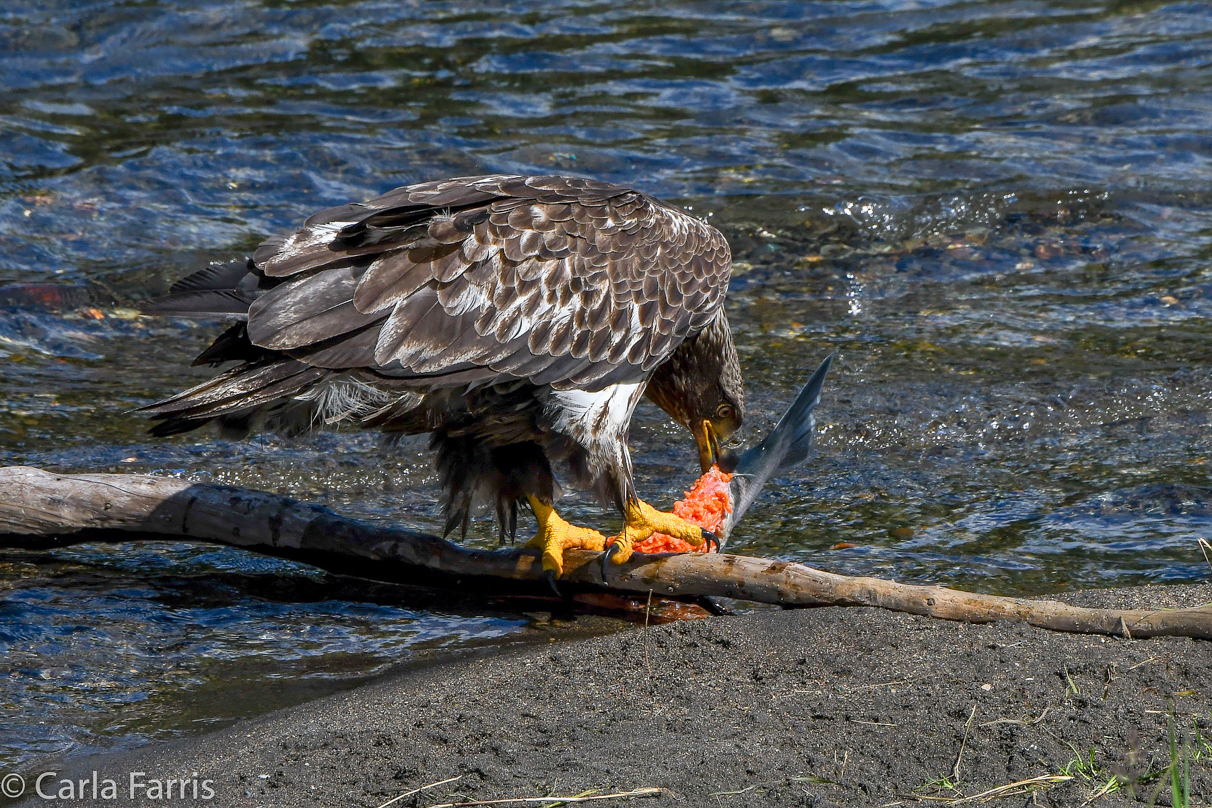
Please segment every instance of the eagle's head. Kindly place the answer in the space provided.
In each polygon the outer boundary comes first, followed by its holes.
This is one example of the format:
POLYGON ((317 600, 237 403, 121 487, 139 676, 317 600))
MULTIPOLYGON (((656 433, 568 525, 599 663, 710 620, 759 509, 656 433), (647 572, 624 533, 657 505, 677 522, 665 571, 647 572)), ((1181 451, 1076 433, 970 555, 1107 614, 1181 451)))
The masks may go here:
POLYGON ((665 362, 658 366, 646 389, 646 395, 692 433, 698 446, 701 467, 704 473, 720 459, 720 443, 732 435, 741 425, 744 415, 743 385, 737 354, 726 316, 722 308, 708 327, 684 341, 665 362))

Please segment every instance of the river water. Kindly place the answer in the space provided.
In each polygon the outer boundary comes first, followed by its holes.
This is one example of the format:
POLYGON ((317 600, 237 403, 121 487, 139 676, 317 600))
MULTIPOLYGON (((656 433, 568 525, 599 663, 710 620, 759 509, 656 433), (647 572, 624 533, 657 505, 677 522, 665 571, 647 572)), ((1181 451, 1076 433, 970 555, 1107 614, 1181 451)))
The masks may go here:
MULTIPOLYGON (((1208 416, 1212 400, 1212 17, 1205 3, 991 0, 687 3, 151 0, 107 2, 7 0, 0 14, 0 462, 60 470, 145 472, 280 491, 368 519, 438 529, 437 489, 422 441, 391 447, 356 431, 233 443, 202 432, 155 441, 132 409, 200 379, 187 363, 218 332, 214 324, 135 318, 132 306, 210 260, 238 257, 318 208, 370 197, 404 182, 481 172, 571 173, 627 183, 705 215, 731 239, 736 266, 729 302, 753 412, 742 438, 762 435, 824 355, 839 352, 821 407, 818 455, 797 473, 774 483, 734 535, 738 551, 806 561, 828 569, 1016 594, 1210 577, 1196 540, 1212 533, 1208 416)), ((396 663, 566 631, 538 614, 423 599, 408 590, 359 584, 232 550, 169 543, 0 553, 0 771, 66 752, 116 748, 199 730, 365 679, 396 663)), ((641 493, 666 506, 693 480, 694 445, 647 404, 634 420, 632 442, 641 493)), ((613 525, 613 518, 575 498, 567 510, 585 523, 613 525)))

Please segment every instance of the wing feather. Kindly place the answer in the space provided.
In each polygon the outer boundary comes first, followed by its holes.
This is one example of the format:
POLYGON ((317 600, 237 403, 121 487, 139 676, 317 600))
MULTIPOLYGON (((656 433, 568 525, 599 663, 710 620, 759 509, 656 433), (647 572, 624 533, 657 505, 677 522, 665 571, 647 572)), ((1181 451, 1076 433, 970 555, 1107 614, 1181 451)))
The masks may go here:
POLYGON ((321 342, 337 334, 362 328, 380 319, 382 315, 361 313, 354 304, 353 294, 359 279, 350 268, 342 268, 278 286, 258 297, 248 308, 248 335, 253 344, 273 350, 290 350, 321 342))
POLYGON ((249 310, 249 337, 255 345, 287 351, 304 362, 322 367, 365 367, 397 378, 425 377, 440 385, 450 378, 500 379, 521 378, 558 387, 647 376, 687 335, 706 326, 722 305, 729 277, 730 255, 722 234, 699 220, 631 189, 607 183, 564 177, 492 176, 453 179, 398 188, 372 201, 320 211, 293 235, 267 240, 253 258, 261 274, 288 279, 259 297, 249 310))
POLYGON ((432 267, 424 264, 418 265, 411 262, 406 255, 392 255, 375 262, 366 273, 353 291, 352 302, 359 311, 370 313, 384 311, 398 305, 434 280, 432 267))

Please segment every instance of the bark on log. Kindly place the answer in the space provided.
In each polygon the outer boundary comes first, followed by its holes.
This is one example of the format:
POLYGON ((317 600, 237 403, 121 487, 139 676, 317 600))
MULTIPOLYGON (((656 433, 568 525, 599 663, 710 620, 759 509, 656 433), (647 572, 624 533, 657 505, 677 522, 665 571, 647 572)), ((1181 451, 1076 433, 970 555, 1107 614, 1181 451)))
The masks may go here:
MULTIPOLYGON (((311 563, 325 569, 372 579, 452 586, 488 594, 502 591, 537 592, 546 587, 536 552, 512 548, 489 551, 464 547, 430 535, 401 528, 385 528, 339 516, 328 509, 268 493, 141 475, 109 474, 56 474, 29 467, 0 468, 0 546, 45 549, 90 541, 118 541, 142 538, 170 538, 215 542, 311 563)), ((602 581, 597 553, 568 552, 561 587, 684 597, 720 596, 787 606, 868 606, 973 623, 1016 619, 1051 630, 1142 638, 1166 635, 1212 639, 1212 605, 1176 610, 1107 610, 1076 607, 1061 603, 968 593, 939 586, 907 585, 881 579, 838 575, 794 563, 725 554, 637 555, 620 567, 611 567, 609 581, 602 581)))

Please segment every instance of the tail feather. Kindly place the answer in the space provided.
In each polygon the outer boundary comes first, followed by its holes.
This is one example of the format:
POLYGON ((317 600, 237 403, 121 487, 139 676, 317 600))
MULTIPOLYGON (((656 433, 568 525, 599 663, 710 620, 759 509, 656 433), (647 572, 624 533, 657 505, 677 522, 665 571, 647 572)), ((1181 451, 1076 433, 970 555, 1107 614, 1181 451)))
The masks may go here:
POLYGON ((224 263, 214 263, 176 282, 165 296, 146 302, 141 309, 144 313, 193 317, 221 316, 246 318, 249 306, 262 294, 280 283, 277 279, 266 278, 249 259, 224 263))
POLYGON ((208 365, 215 367, 225 362, 234 361, 245 363, 253 363, 266 359, 270 354, 262 348, 253 345, 248 337, 246 323, 240 322, 227 329, 205 350, 193 360, 192 366, 208 365))
POLYGON ((252 395, 271 386, 278 384, 308 370, 317 370, 295 360, 281 359, 256 365, 241 365, 154 404, 146 406, 141 410, 156 413, 167 413, 180 411, 194 407, 213 405, 235 397, 252 395))
POLYGON ((331 371, 310 367, 294 360, 282 360, 260 365, 241 365, 214 378, 162 401, 140 408, 162 422, 151 429, 154 435, 168 435, 191 430, 217 418, 252 412, 264 407, 282 403, 322 381, 331 371))
POLYGON ((205 268, 178 280, 170 287, 169 294, 177 294, 192 291, 223 290, 236 288, 247 274, 256 274, 256 268, 252 261, 247 259, 228 262, 213 262, 205 268))
POLYGON ((157 436, 180 434, 215 420, 228 434, 244 434, 257 427, 290 434, 306 430, 318 421, 331 422, 362 417, 381 408, 393 397, 401 399, 400 393, 381 393, 344 376, 346 370, 321 367, 251 343, 248 328, 248 310, 259 297, 284 281, 266 277, 250 259, 210 265, 173 284, 167 295, 144 304, 144 313, 199 317, 219 316, 238 320, 198 356, 192 364, 217 366, 227 362, 241 363, 216 377, 139 410, 159 421, 150 431, 157 436))
POLYGON ((141 305, 141 311, 146 314, 185 316, 190 317, 223 315, 247 318, 248 307, 256 299, 237 290, 198 290, 169 294, 141 305))

